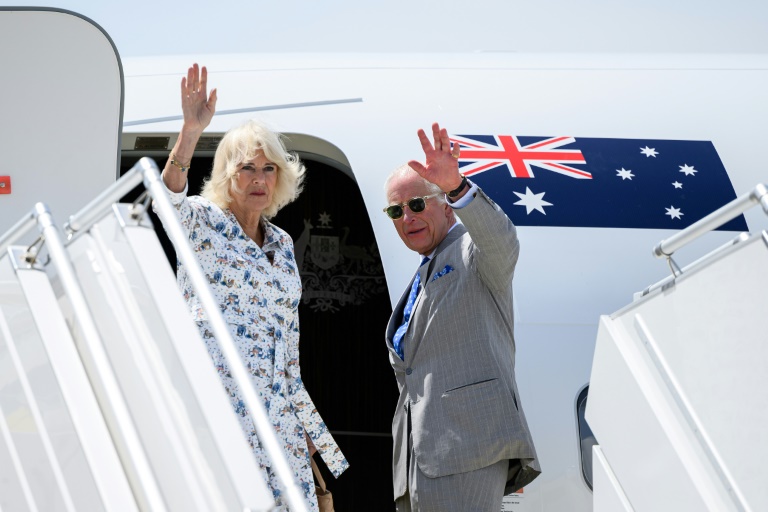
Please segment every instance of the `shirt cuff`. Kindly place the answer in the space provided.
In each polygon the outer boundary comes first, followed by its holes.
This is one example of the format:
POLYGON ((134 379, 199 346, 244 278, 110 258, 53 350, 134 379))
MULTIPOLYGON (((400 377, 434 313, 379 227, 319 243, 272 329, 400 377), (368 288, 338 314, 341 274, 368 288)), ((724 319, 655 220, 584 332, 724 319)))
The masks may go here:
POLYGON ((162 183, 168 193, 170 199, 172 204, 176 206, 182 203, 182 201, 186 198, 188 190, 188 179, 182 192, 174 192, 169 189, 161 179, 162 183))
POLYGON ((459 209, 463 208, 469 204, 474 198, 478 189, 478 186, 468 179, 467 181, 470 187, 466 194, 461 198, 452 203, 446 194, 446 202, 454 209, 459 209))

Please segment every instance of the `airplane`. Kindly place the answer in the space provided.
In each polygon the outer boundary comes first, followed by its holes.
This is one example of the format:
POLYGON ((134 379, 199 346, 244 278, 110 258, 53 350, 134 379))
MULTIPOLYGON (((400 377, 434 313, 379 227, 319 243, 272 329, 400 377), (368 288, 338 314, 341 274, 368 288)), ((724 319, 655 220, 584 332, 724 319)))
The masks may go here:
MULTIPOLYGON (((531 485, 504 500, 505 512, 593 510, 592 446, 601 444, 584 419, 600 319, 633 302, 633 295, 670 275, 669 264, 651 255, 653 246, 767 180, 758 157, 768 106, 762 98, 768 84, 768 56, 760 54, 518 54, 514 53, 420 54, 231 54, 194 56, 209 72, 209 87, 218 89, 217 113, 197 148, 190 173, 190 193, 196 193, 209 170, 216 144, 228 129, 255 117, 284 134, 287 148, 300 156, 308 171, 304 193, 273 220, 293 236, 304 285, 301 315, 303 377, 312 396, 352 466, 340 479, 325 478, 341 510, 392 510, 390 468, 391 446, 390 425, 396 390, 383 339, 387 318, 416 269, 415 256, 403 245, 385 214, 384 179, 392 169, 422 154, 415 131, 439 120, 462 150, 460 168, 503 208, 518 227, 521 249, 515 277, 516 367, 519 389, 543 471, 531 485)), ((19 99, 19 107, 3 118, 0 135, 4 142, 0 180, 11 193, 0 192, 0 233, 12 228, 16 220, 37 201, 46 201, 63 220, 128 172, 141 157, 153 157, 162 168, 181 125, 179 83, 191 61, 189 56, 119 57, 106 34, 84 17, 56 10, 28 11, 0 9, 0 41, 16 40, 14 55, 3 51, 3 69, 28 69, 50 48, 23 35, 24 16, 40 12, 70 21, 68 30, 102 40, 85 62, 55 71, 85 82, 99 61, 110 83, 80 92, 104 107, 82 112, 59 97, 49 98, 39 73, 23 87, 0 86, 0 97, 19 99)), ((730 241, 740 232, 764 230, 768 224, 761 212, 752 209, 674 253, 679 267, 730 241)), ((152 218, 172 267, 176 258, 156 218, 152 218)))

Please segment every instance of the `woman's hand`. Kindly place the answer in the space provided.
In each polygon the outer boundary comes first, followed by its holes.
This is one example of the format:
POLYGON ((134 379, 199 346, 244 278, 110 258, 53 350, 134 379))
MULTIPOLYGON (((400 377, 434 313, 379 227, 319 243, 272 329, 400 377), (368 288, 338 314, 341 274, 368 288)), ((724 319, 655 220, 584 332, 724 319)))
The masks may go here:
POLYGON ((201 70, 196 62, 188 70, 188 75, 181 80, 181 94, 184 123, 183 131, 201 134, 210 123, 215 111, 217 92, 214 88, 208 96, 207 91, 207 70, 204 65, 201 70))
POLYGON ((184 168, 190 167, 192 158, 198 141, 204 130, 209 125, 214 114, 217 99, 216 88, 207 96, 207 69, 203 66, 201 71, 197 63, 188 69, 188 75, 181 80, 181 90, 183 117, 183 126, 166 163, 162 175, 163 180, 167 188, 173 192, 180 193, 186 188, 187 176, 184 168))
POLYGON ((408 162, 409 166, 425 179, 437 185, 446 193, 455 189, 461 184, 462 178, 459 172, 458 160, 460 152, 458 144, 451 145, 447 130, 440 128, 438 122, 432 125, 434 145, 430 142, 423 129, 419 129, 418 134, 426 159, 426 164, 413 160, 408 162))

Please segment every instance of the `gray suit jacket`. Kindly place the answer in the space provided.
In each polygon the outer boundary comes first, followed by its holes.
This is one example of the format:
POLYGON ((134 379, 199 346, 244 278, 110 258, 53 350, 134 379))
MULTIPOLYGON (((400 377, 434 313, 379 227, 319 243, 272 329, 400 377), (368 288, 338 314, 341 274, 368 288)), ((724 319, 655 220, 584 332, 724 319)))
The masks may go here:
POLYGON ((393 421, 393 478, 395 499, 405 494, 407 480, 408 414, 411 418, 414 451, 419 469, 427 476, 433 478, 480 469, 505 459, 520 459, 520 465, 512 463, 506 493, 513 492, 532 481, 541 472, 516 385, 512 281, 519 250, 516 228, 501 209, 479 189, 475 198, 465 207, 455 211, 462 220, 439 245, 432 260, 419 269, 422 284, 404 340, 404 361, 393 351, 392 338, 402 319, 402 313, 410 288, 410 282, 394 310, 386 331, 386 340, 400 393, 393 421))

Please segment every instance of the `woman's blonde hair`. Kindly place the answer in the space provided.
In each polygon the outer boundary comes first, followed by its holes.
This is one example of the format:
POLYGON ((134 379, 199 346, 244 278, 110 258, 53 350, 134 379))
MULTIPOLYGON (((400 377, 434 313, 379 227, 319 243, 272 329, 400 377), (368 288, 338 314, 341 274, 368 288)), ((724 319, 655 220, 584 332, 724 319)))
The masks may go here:
POLYGON ((262 151, 267 160, 277 165, 277 180, 271 203, 261 214, 266 220, 274 217, 281 208, 296 199, 302 191, 305 172, 305 168, 297 156, 288 152, 285 148, 280 134, 255 121, 251 120, 240 126, 230 129, 218 144, 210 177, 205 180, 201 195, 224 209, 228 208, 232 200, 230 188, 239 193, 237 185, 237 173, 241 164, 254 158, 258 150, 262 151))

